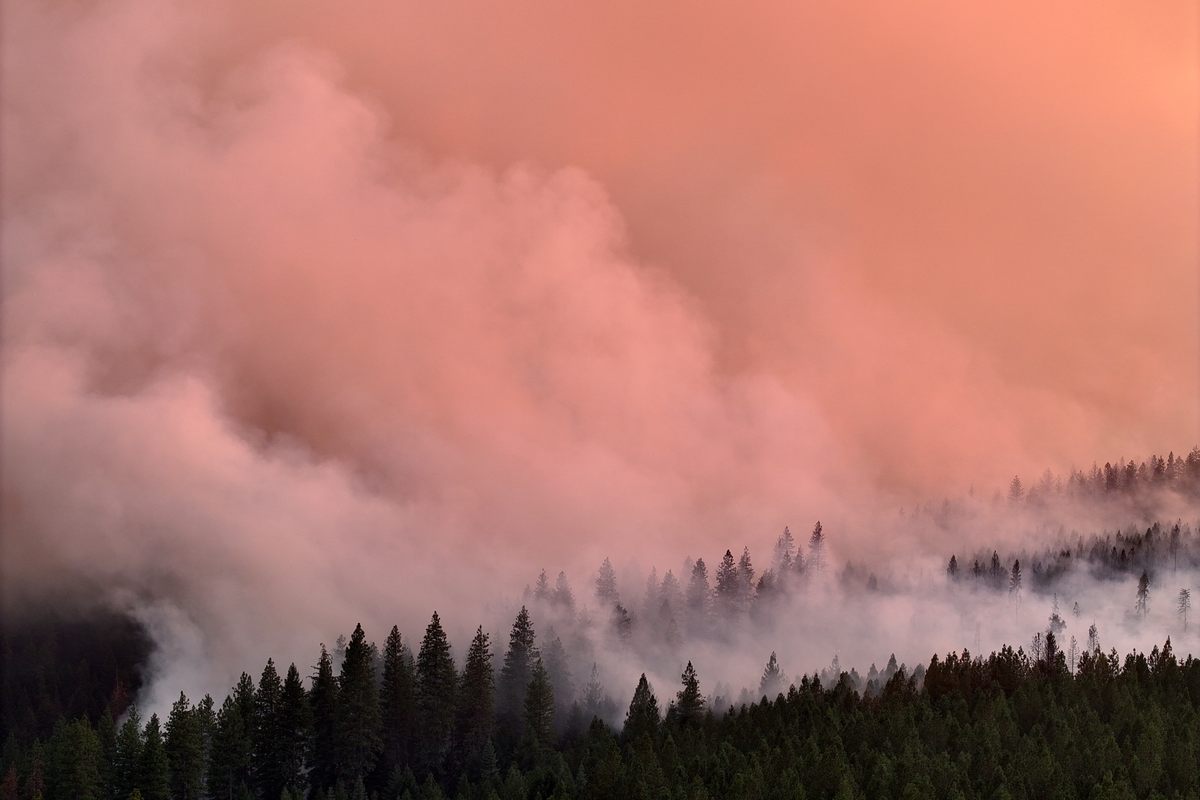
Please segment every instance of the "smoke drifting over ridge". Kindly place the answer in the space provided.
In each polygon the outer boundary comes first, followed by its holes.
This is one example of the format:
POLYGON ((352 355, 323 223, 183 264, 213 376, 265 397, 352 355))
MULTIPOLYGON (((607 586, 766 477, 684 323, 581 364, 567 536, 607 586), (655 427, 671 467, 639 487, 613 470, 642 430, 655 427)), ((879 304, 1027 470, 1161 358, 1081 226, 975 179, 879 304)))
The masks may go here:
POLYGON ((954 17, 943 34, 913 16, 926 53, 969 68, 1001 108, 1040 66, 1052 72, 1038 114, 1070 84, 1076 118, 1021 124, 968 103, 976 89, 943 82, 879 22, 800 19, 791 27, 830 41, 811 57, 757 49, 762 22, 687 14, 689 38, 664 49, 641 39, 674 18, 639 27, 619 5, 604 19, 558 18, 574 56, 512 19, 457 18, 450 12, 385 10, 329 21, 273 10, 123 2, 8 5, 5 10, 3 149, 4 246, 3 485, 5 592, 12 607, 67 592, 132 606, 211 667, 183 683, 207 690, 267 652, 299 658, 354 619, 416 631, 432 607, 443 608, 458 643, 489 601, 503 617, 532 566, 566 567, 579 585, 601 557, 661 565, 742 543, 768 542, 783 524, 841 517, 839 546, 848 557, 941 554, 950 534, 885 538, 856 515, 865 505, 887 509, 1041 467, 1198 441, 1194 170, 1194 76, 1176 25, 1149 21, 1104 39, 1112 51, 1071 53, 1081 64, 1021 58, 1008 85, 989 52, 962 54, 954 36, 987 21, 954 17), (1116 111, 1096 100, 1112 73, 1073 82, 1112 55, 1131 74, 1116 111), (860 38, 882 46, 851 48, 865 63, 843 64, 831 51, 860 38), (700 98, 669 91, 684 76, 706 89, 700 98), (419 46, 434 31, 471 47, 419 46), (727 75, 703 54, 706 41, 730 64, 727 75), (631 54, 605 70, 617 41, 631 54), (896 88, 908 107, 879 105, 896 88), (905 65, 883 77, 885 56, 905 65))

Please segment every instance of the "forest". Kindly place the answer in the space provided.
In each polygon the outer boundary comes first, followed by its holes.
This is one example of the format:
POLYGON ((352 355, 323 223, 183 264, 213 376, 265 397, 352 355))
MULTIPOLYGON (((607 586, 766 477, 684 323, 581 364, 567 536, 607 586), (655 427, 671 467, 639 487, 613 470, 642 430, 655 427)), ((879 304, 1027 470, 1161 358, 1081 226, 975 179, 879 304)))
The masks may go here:
MULTIPOLYGON (((724 551, 711 572, 703 558, 685 560, 680 574, 651 572, 639 597, 622 598, 614 565, 606 558, 591 579, 592 603, 579 601, 565 574, 538 573, 502 643, 479 626, 463 651, 456 650, 437 612, 417 639, 392 626, 378 647, 359 624, 349 636, 316 648, 312 666, 267 664, 242 676, 224 697, 178 698, 163 718, 137 708, 152 645, 148 632, 129 615, 101 609, 5 624, 0 800, 303 800, 638 798, 1200 798, 1200 659, 1175 654, 1170 638, 1148 652, 1104 650, 1094 623, 1085 642, 1063 642, 1066 615, 1079 616, 1078 602, 1058 608, 1059 578, 1083 570, 1094 580, 1138 576, 1131 613, 1144 613, 1161 574, 1200 565, 1200 541, 1189 522, 1155 521, 1146 526, 1083 533, 1062 530, 1002 559, 998 550, 948 558, 944 577, 951 592, 1053 597, 1053 611, 1023 645, 1006 645, 985 656, 963 650, 935 656, 911 669, 891 655, 882 667, 838 663, 790 679, 772 651, 753 685, 737 690, 719 680, 705 684, 697 652, 739 648, 741 630, 779 631, 777 615, 792 612, 815 584, 885 594, 894 589, 851 563, 836 570, 828 551, 830 533, 818 521, 804 541, 785 528, 765 569, 757 571, 749 549, 724 551), (646 671, 631 685, 605 685, 614 677, 596 666, 605 649, 646 671), (677 675, 674 684, 648 676, 677 675)), ((1061 501, 1140 502, 1153 491, 1200 496, 1200 450, 1186 456, 1096 469, 1061 481, 1047 476, 1028 492, 1015 477, 1006 496, 991 500, 1012 511, 1061 501)), ((1183 589, 1170 599, 1186 632, 1191 599, 1183 589)), ((914 514, 954 516, 944 508, 914 514)))

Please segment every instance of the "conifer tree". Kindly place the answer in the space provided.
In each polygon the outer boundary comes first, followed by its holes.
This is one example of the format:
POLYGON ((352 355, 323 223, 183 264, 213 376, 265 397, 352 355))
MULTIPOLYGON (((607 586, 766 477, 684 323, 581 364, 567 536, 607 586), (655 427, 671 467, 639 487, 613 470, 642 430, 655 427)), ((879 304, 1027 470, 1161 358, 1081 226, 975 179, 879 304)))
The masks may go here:
POLYGON ((688 625, 693 634, 708 628, 708 621, 709 603, 712 602, 713 591, 708 582, 708 568, 704 563, 704 559, 696 559, 696 564, 691 567, 691 576, 688 580, 688 625))
POLYGON ((823 553, 824 549, 825 539, 821 522, 817 521, 810 536, 809 545, 809 556, 808 563, 814 572, 819 573, 823 570, 824 564, 824 557, 823 553))
POLYGON ((289 667, 283 684, 278 726, 280 740, 277 747, 281 783, 296 797, 303 798, 306 782, 305 766, 308 753, 308 742, 312 721, 309 700, 296 665, 292 663, 289 667))
POLYGON ((201 762, 204 766, 203 771, 204 776, 207 776, 207 768, 211 755, 212 742, 215 731, 216 717, 213 697, 209 694, 205 694, 201 701, 197 703, 193 711, 196 719, 196 726, 199 733, 201 745, 201 762))
POLYGON ((739 606, 740 580, 736 563, 730 550, 727 549, 717 569, 715 577, 715 594, 721 610, 727 616, 733 613, 739 606))
POLYGON ((551 630, 548 635, 546 644, 542 651, 542 659, 550 679, 555 701, 556 719, 565 720, 566 713, 574 699, 575 692, 566 650, 559 636, 551 630))
POLYGON ((241 712, 233 696, 228 695, 217 713, 211 748, 206 785, 208 794, 214 798, 240 797, 244 789, 248 789, 246 778, 248 771, 250 747, 241 712))
POLYGON ((117 735, 116 750, 113 772, 113 796, 117 798, 127 798, 138 786, 139 771, 141 762, 142 740, 141 721, 136 706, 130 708, 127 718, 121 726, 117 735))
POLYGON ((428 625, 418 653, 416 694, 419 737, 418 742, 420 762, 425 769, 430 770, 439 768, 449 749, 454 722, 456 684, 457 678, 449 643, 435 611, 428 625))
POLYGON ((337 759, 338 725, 338 686, 333 670, 331 655, 322 643, 315 675, 312 679, 310 702, 312 714, 311 769, 309 776, 310 785, 318 792, 323 792, 333 787, 338 780, 337 759))
POLYGON ((459 768, 476 773, 481 765, 485 748, 492 739, 494 714, 494 671, 489 636, 479 626, 467 653, 459 688, 455 732, 455 760, 459 768))
MULTIPOLYGON (((116 757, 116 749, 117 731, 110 707, 106 706, 97 724, 96 732, 100 750, 99 772, 100 776, 100 791, 101 797, 107 799, 112 797, 114 786, 114 769, 116 757)), ((5 797, 0 790, 0 798, 5 797)))
POLYGON ((682 727, 697 723, 704 713, 705 703, 704 699, 700 692, 698 677, 691 661, 688 661, 681 677, 682 686, 677 695, 670 714, 682 727))
POLYGON ((551 596, 551 592, 548 575, 545 569, 542 569, 537 579, 534 590, 533 595, 536 600, 543 603, 548 602, 551 596))
POLYGON ((534 628, 526 607, 522 606, 510 631, 509 644, 497 684, 497 724, 502 737, 502 744, 512 744, 518 740, 523 726, 522 722, 526 690, 532 675, 532 663, 536 656, 534 628))
POLYGON ((45 784, 48 797, 75 800, 101 800, 100 747, 99 739, 85 718, 71 722, 59 721, 55 728, 50 742, 45 784))
POLYGON ((381 772, 388 779, 408 761, 414 734, 415 712, 415 679, 414 668, 408 657, 398 627, 393 626, 385 642, 380 693, 380 702, 382 731, 381 772))
POLYGON ((632 638, 633 628, 633 620, 627 609, 619 602, 613 605, 611 620, 612 631, 617 641, 621 644, 626 646, 630 644, 632 638))
POLYGON ((610 560, 606 557, 603 561, 595 579, 596 596, 601 608, 609 608, 619 600, 616 584, 616 576, 610 560))
POLYGON ((169 766, 161 731, 159 720, 156 714, 152 714, 143 733, 143 743, 139 768, 138 786, 145 800, 170 800, 171 794, 169 778, 169 766))
POLYGON ((1181 588, 1178 593, 1177 606, 1177 613, 1182 622, 1183 629, 1186 633, 1188 626, 1188 618, 1191 604, 1190 599, 1190 591, 1186 588, 1181 588))
POLYGON ((254 726, 250 733, 252 745, 252 768, 253 784, 260 797, 274 797, 280 795, 284 786, 281 746, 283 742, 281 726, 282 682, 272 659, 268 659, 260 678, 255 695, 255 707, 254 726))
POLYGON ((681 613, 684 606, 684 600, 682 588, 678 580, 670 569, 665 574, 662 581, 659 595, 660 599, 660 620, 664 621, 681 613))
POLYGON ((1150 582, 1149 576, 1147 571, 1143 570, 1138 582, 1135 607, 1138 616, 1145 617, 1148 612, 1148 601, 1150 582))
POLYGON ((575 603, 573 594, 570 588, 565 572, 560 571, 557 577, 554 591, 552 597, 552 601, 555 606, 561 609, 573 612, 575 603))
POLYGON ((779 666, 776 653, 772 651, 761 678, 759 690, 760 697, 765 697, 769 700, 773 700, 785 688, 786 678, 779 666))
POLYGON ((743 552, 738 563, 739 599, 744 610, 748 608, 754 596, 754 580, 755 572, 748 547, 744 547, 743 552))
POLYGON ((171 793, 174 800, 201 800, 204 786, 204 752, 199 720, 186 695, 181 692, 180 697, 173 705, 166 724, 165 748, 169 765, 171 793))
POLYGON ((774 572, 778 575, 786 575, 792 571, 795 549, 795 543, 789 527, 786 526, 776 543, 772 564, 774 572))
POLYGON ((357 624, 346 648, 338 681, 338 702, 336 718, 336 741, 339 776, 347 786, 353 786, 369 774, 382 746, 380 713, 376 680, 371 650, 361 624, 357 624))
POLYGON ((539 656, 532 666, 530 682, 527 688, 524 707, 525 738, 534 753, 538 753, 549 747, 552 741, 554 713, 554 698, 549 676, 539 656))
POLYGON ((660 722, 660 715, 657 700, 650 688, 644 672, 640 678, 636 688, 625 720, 622 735, 627 741, 636 741, 641 735, 648 735, 653 738, 660 722))
POLYGON ((948 563, 946 571, 948 577, 952 580, 956 580, 959 575, 959 567, 956 556, 952 555, 948 563))

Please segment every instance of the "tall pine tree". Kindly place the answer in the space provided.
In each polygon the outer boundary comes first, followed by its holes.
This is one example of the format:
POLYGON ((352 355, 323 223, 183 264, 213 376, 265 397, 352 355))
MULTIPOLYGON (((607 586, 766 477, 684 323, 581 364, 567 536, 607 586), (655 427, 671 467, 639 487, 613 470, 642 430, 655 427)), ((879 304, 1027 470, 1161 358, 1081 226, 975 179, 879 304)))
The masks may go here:
POLYGON ((475 776, 480 770, 485 749, 492 736, 494 715, 494 672, 489 637, 480 626, 471 642, 466 659, 458 693, 454 743, 455 764, 475 776))
POLYGON ((440 768, 449 748, 454 724, 456 676, 449 643, 435 611, 425 633, 417 658, 417 715, 419 735, 419 763, 424 770, 436 770, 440 768))
POLYGON ((337 740, 335 744, 337 752, 339 775, 345 785, 352 786, 365 779, 372 769, 382 745, 380 709, 371 648, 367 641, 361 624, 357 624, 345 652, 338 681, 339 690, 336 723, 337 740))
POLYGON ((380 770, 389 781, 398 770, 402 770, 409 760, 415 720, 415 678, 413 665, 405 648, 398 627, 394 626, 387 637, 383 657, 383 670, 380 697, 383 743, 380 770))

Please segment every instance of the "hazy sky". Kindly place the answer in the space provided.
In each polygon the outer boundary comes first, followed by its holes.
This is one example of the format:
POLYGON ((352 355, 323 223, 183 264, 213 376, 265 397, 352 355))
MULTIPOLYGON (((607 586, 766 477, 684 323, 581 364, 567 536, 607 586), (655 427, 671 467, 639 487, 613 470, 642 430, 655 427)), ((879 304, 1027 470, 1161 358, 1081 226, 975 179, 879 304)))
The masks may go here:
MULTIPOLYGON (((966 5, 959 3, 525 3, 518 7, 401 3, 66 1, 5 3, 3 33, 3 494, 7 556, 42 588, 87 579, 172 599, 198 619, 252 602, 262 615, 321 612, 342 625, 384 586, 400 611, 427 614, 428 598, 478 592, 472 580, 445 581, 446 558, 462 557, 464 574, 625 558, 709 554, 876 503, 889 508, 1027 474, 1190 447, 1200 441, 1200 286, 1197 245, 1197 13, 1193 2, 966 5)), ((845 549, 889 550, 873 532, 832 527, 845 549)))

